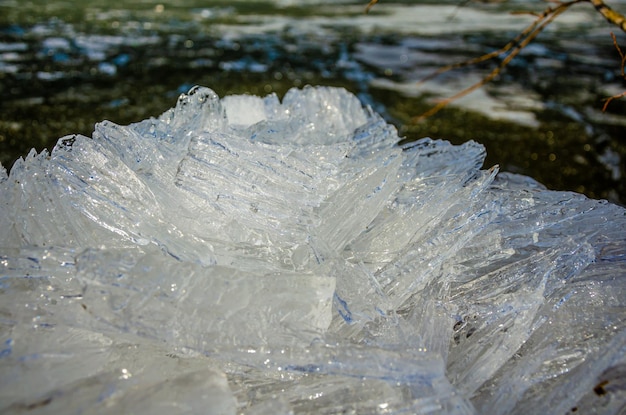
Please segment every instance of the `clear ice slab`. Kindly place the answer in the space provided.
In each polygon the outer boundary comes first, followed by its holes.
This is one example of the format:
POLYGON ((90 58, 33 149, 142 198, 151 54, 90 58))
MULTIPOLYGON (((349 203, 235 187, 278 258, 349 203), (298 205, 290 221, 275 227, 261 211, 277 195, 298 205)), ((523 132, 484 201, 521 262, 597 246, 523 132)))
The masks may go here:
POLYGON ((475 141, 456 146, 427 138, 399 146, 397 130, 343 89, 316 86, 290 90, 281 102, 275 95, 219 97, 209 88, 194 87, 163 115, 123 127, 107 121, 97 124, 92 138, 76 135, 61 138, 52 152, 34 153, 16 162, 10 172, 0 169, 0 413, 289 414, 293 413, 428 414, 624 413, 626 405, 626 210, 570 192, 551 191, 529 178, 482 167, 486 150, 475 141))

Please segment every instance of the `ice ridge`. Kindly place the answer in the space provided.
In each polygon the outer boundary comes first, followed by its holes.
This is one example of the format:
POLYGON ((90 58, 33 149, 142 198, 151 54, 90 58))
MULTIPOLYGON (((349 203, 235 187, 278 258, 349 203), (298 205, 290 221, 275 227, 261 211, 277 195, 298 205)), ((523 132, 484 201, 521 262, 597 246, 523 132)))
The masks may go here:
POLYGON ((107 121, 97 124, 92 138, 76 135, 61 138, 51 152, 32 153, 16 162, 9 173, 0 167, 0 413, 291 414, 295 413, 430 414, 624 413, 626 396, 626 211, 621 207, 568 192, 550 191, 529 178, 482 168, 486 150, 474 141, 458 146, 427 138, 400 146, 396 129, 342 88, 316 87, 290 90, 283 99, 242 95, 220 98, 209 88, 194 87, 161 116, 124 127, 107 121))

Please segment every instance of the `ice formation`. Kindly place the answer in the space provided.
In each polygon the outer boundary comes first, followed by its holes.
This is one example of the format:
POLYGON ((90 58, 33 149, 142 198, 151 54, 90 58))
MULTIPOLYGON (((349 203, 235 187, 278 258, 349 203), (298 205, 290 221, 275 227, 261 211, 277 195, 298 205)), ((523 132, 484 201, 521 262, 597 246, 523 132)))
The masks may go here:
POLYGON ((280 414, 301 413, 456 414, 625 413, 626 398, 626 210, 573 193, 549 191, 529 178, 481 169, 486 150, 474 141, 458 146, 428 138, 400 146, 396 130, 345 90, 321 87, 289 90, 281 103, 277 97, 231 96, 220 99, 208 88, 195 87, 163 115, 124 127, 105 121, 97 125, 92 138, 77 135, 61 138, 51 154, 32 152, 7 172, 0 168, 0 413, 123 414, 280 414))

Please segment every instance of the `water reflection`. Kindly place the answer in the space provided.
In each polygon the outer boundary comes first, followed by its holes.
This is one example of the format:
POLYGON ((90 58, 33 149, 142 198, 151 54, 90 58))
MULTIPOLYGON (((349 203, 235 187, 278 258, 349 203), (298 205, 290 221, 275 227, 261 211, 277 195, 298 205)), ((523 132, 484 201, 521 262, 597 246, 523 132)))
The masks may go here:
POLYGON ((51 148, 60 136, 72 133, 90 134, 94 123, 105 119, 124 124, 157 115, 174 104, 177 95, 196 83, 210 86, 221 95, 246 92, 256 94, 283 93, 290 87, 311 84, 339 85, 350 89, 400 127, 409 140, 426 135, 461 142, 472 138, 488 146, 489 164, 499 164, 506 170, 529 174, 552 188, 574 190, 622 203, 626 202, 625 168, 626 105, 621 101, 612 102, 608 113, 601 113, 601 99, 626 88, 619 76, 619 60, 609 37, 610 28, 592 11, 582 7, 564 15, 553 28, 522 53, 498 80, 461 101, 457 105, 418 125, 406 125, 410 117, 427 109, 434 99, 451 94, 483 76, 493 67, 487 64, 447 74, 417 88, 415 81, 438 67, 502 47, 530 18, 506 13, 502 8, 516 9, 533 5, 520 2, 456 9, 456 1, 414 6, 385 2, 368 15, 363 15, 363 2, 213 1, 141 2, 120 7, 107 0, 91 0, 78 2, 0 1, 0 161, 6 166, 32 148, 51 148))

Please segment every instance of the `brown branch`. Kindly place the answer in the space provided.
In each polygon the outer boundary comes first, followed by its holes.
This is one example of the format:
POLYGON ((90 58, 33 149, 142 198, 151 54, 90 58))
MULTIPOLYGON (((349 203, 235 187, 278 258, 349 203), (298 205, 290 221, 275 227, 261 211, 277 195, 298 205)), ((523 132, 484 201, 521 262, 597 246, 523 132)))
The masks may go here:
POLYGON ((376 4, 377 4, 379 0, 370 0, 370 1, 367 5, 365 11, 366 14, 369 13, 370 9, 376 4))
MULTIPOLYGON (((621 61, 621 74, 622 78, 626 79, 625 69, 626 61, 626 55, 622 51, 618 43, 615 35, 612 32, 611 34, 613 41, 613 43, 620 57, 621 61)), ((605 99, 604 105, 602 109, 603 113, 607 108, 609 103, 614 100, 626 96, 626 90, 625 92, 610 97, 605 99)))
POLYGON ((603 113, 605 111, 608 106, 608 104, 612 101, 626 96, 626 91, 624 92, 610 97, 605 99, 605 103, 602 109, 603 113))
POLYGON ((479 62, 486 59, 480 59, 486 56, 494 57, 500 55, 511 49, 511 52, 505 57, 501 63, 486 76, 478 82, 452 96, 441 101, 429 110, 411 119, 411 123, 417 123, 435 114, 452 102, 461 98, 481 87, 495 78, 510 62, 514 58, 548 26, 555 18, 574 4, 587 0, 573 0, 569 2, 560 3, 556 6, 545 10, 537 19, 522 32, 525 36, 519 36, 515 39, 521 38, 519 42, 511 41, 511 48, 506 46, 500 50, 507 49, 503 52, 496 55, 488 54, 474 60, 479 62))
POLYGON ((603 0, 588 0, 602 16, 604 16, 607 21, 619 27, 622 31, 626 32, 626 19, 621 13, 617 12, 605 4, 603 0))
MULTIPOLYGON (((469 60, 448 65, 440 68, 428 75, 418 81, 418 85, 436 77, 441 74, 452 70, 472 65, 486 61, 502 55, 519 45, 522 40, 531 33, 536 27, 559 7, 563 7, 561 6, 547 8, 541 14, 529 13, 536 16, 536 19, 514 38, 501 48, 497 50, 469 60)), ((588 0, 572 0, 571 2, 566 3, 568 8, 572 4, 588 0)))
MULTIPOLYGON (((510 62, 514 58, 531 42, 559 15, 573 5, 582 2, 590 2, 600 14, 610 23, 619 27, 622 31, 626 32, 626 18, 604 3, 604 0, 572 0, 568 1, 554 0, 546 0, 557 5, 545 9, 542 13, 527 12, 516 12, 516 14, 531 14, 537 18, 513 39, 500 49, 469 60, 445 66, 421 79, 418 84, 422 83, 448 71, 483 62, 503 55, 509 52, 499 65, 480 81, 450 97, 444 99, 426 112, 411 119, 411 123, 416 123, 435 114, 452 102, 469 94, 494 79, 510 62)), ((617 44, 616 37, 612 34, 615 46, 620 55, 621 61, 622 76, 624 77, 624 68, 626 64, 626 57, 617 44)), ((626 92, 605 99, 603 112, 612 100, 626 96, 626 92)), ((370 0, 364 12, 368 13, 373 6, 380 0, 370 0)))
POLYGON ((626 78, 625 70, 626 60, 626 56, 622 51, 617 41, 617 40, 616 36, 612 33, 611 34, 613 41, 613 43, 620 57, 621 63, 621 77, 626 78))

